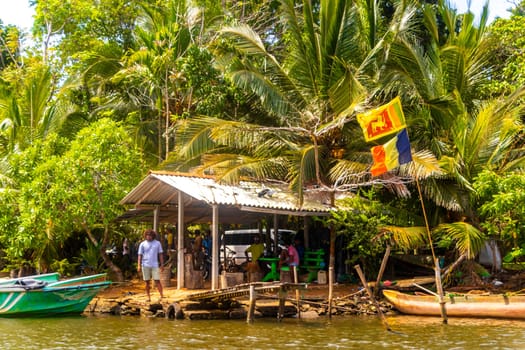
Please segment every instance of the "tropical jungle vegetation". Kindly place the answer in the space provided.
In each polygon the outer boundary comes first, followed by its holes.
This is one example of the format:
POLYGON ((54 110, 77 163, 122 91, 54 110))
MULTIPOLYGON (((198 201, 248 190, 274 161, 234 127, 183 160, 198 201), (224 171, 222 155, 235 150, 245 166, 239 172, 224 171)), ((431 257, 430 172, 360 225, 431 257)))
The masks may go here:
POLYGON ((83 263, 99 269, 109 268, 122 278, 119 266, 106 254, 106 248, 130 235, 139 236, 139 227, 114 220, 126 210, 117 203, 153 168, 211 175, 228 184, 244 179, 285 181, 300 199, 306 191, 331 192, 339 209, 325 224, 344 237, 353 261, 359 261, 373 269, 388 243, 399 249, 438 247, 452 253, 455 259, 474 259, 487 240, 493 238, 518 262, 525 249, 525 228, 522 223, 525 152, 523 148, 525 100, 523 47, 525 22, 525 1, 511 3, 512 17, 488 22, 488 5, 477 19, 471 12, 459 13, 445 0, 98 0, 32 0, 36 13, 30 33, 0 22, 0 239, 4 269, 26 264, 43 271, 54 270, 73 271, 83 263), (401 99, 414 160, 382 175, 371 176, 371 147, 386 142, 385 138, 366 143, 356 115, 385 104, 397 96, 401 99), (337 194, 348 194, 347 200, 336 202, 337 194))

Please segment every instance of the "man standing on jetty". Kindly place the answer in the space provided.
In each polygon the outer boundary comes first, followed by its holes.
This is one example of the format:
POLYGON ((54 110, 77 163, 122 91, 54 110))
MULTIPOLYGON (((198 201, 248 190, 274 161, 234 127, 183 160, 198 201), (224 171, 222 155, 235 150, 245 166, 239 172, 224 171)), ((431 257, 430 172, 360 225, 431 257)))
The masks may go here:
POLYGON ((138 251, 138 272, 142 272, 143 278, 145 282, 145 287, 149 303, 151 301, 150 292, 150 280, 153 279, 161 298, 163 298, 163 289, 160 280, 160 271, 163 271, 164 267, 163 268, 164 260, 163 251, 161 243, 156 238, 156 231, 149 229, 144 232, 145 240, 140 243, 138 251))

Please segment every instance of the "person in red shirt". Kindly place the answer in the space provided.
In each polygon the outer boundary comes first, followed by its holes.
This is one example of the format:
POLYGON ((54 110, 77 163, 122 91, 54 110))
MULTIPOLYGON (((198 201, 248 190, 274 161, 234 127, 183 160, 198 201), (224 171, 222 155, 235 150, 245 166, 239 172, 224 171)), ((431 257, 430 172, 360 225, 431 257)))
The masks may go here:
POLYGON ((280 256, 279 267, 284 266, 299 266, 299 255, 296 249, 292 244, 287 242, 285 245, 286 249, 283 249, 280 256))

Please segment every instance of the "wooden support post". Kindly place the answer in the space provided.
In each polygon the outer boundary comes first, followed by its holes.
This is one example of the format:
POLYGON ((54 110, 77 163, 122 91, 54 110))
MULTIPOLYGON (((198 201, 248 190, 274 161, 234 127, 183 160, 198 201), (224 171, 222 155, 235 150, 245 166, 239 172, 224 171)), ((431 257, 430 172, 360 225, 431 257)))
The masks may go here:
POLYGON ((281 287, 279 290, 279 303, 277 317, 278 321, 281 321, 284 317, 284 310, 286 299, 287 294, 281 287))
POLYGON ((446 310, 446 303, 444 299, 444 294, 441 279, 441 271, 438 258, 436 258, 434 262, 435 264, 435 274, 436 286, 439 297, 439 299, 441 314, 443 321, 444 325, 448 323, 448 318, 446 310))
POLYGON ((178 207, 177 230, 177 289, 179 290, 185 287, 184 276, 184 272, 185 270, 184 265, 185 261, 184 254, 184 233, 185 227, 184 222, 184 195, 182 191, 178 191, 178 207))
POLYGON ((328 302, 328 313, 330 319, 332 315, 333 291, 334 278, 334 267, 330 265, 328 269, 328 281, 329 285, 328 302))
POLYGON ((256 302, 256 298, 255 285, 251 284, 250 286, 249 295, 249 306, 247 318, 247 323, 253 323, 254 319, 254 313, 256 302))
MULTIPOLYGON (((330 231, 330 246, 328 276, 329 287, 328 300, 328 313, 330 319, 332 315, 333 291, 334 277, 335 255, 335 243, 337 234, 334 226, 331 224, 330 231)), ((333 196, 332 198, 332 203, 334 203, 333 196)))
MULTIPOLYGON (((295 291, 296 295, 296 299, 297 313, 298 318, 300 318, 301 317, 300 312, 300 294, 299 289, 296 289, 295 291)), ((293 266, 294 283, 297 284, 298 284, 298 277, 297 266, 293 266)))
POLYGON ((387 245, 387 247, 381 264, 379 272, 377 278, 374 290, 374 295, 376 298, 379 294, 380 287, 379 289, 381 279, 382 279, 390 253, 391 249, 390 245, 387 245))
POLYGON ((379 304, 373 295, 369 287, 365 277, 359 265, 355 265, 354 267, 356 270, 364 287, 372 301, 378 312, 378 314, 384 325, 387 331, 391 331, 391 329, 381 309, 379 304))

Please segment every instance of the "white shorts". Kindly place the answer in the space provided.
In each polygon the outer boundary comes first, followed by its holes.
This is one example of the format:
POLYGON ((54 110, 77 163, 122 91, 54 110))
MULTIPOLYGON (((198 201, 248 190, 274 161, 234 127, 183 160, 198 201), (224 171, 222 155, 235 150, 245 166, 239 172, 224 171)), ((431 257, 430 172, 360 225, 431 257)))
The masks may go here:
POLYGON ((143 277, 144 281, 148 281, 152 279, 155 280, 160 280, 160 268, 158 267, 147 267, 143 266, 142 269, 143 277))

